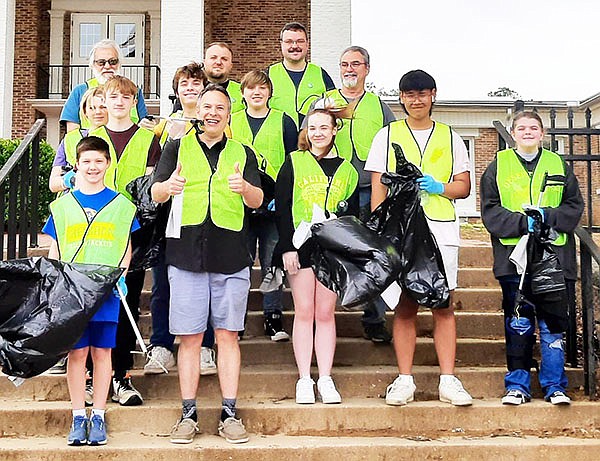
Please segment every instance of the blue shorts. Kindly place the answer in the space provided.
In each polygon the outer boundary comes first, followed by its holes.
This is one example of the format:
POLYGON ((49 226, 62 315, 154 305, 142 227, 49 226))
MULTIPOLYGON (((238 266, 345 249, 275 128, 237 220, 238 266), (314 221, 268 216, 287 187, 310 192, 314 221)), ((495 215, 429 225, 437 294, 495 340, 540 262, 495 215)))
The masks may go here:
POLYGON ((90 346, 98 348, 107 348, 111 349, 116 347, 116 342, 117 322, 91 321, 86 328, 81 338, 73 347, 73 349, 81 349, 90 346))

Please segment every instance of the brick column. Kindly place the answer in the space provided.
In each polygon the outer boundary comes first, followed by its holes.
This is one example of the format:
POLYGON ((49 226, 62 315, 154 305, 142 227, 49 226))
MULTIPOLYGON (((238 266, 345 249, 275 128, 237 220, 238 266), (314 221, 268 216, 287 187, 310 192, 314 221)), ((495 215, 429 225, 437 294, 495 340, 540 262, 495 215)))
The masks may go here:
POLYGON ((12 120, 13 77, 14 67, 14 42, 15 20, 15 0, 6 0, 0 3, 0 138, 11 138, 12 120))

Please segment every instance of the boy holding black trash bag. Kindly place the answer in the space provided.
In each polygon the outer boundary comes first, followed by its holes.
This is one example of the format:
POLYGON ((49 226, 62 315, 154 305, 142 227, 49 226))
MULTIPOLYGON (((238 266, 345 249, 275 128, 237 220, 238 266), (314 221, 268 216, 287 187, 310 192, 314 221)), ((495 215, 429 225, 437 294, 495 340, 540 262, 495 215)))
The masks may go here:
POLYGON ((488 166, 481 179, 481 209, 483 222, 490 233, 494 257, 494 274, 502 287, 508 372, 505 376, 505 393, 501 403, 508 405, 518 405, 531 401, 530 370, 534 363, 532 357, 535 340, 535 319, 537 318, 540 337, 541 362, 539 372, 539 380, 546 400, 556 405, 569 405, 570 399, 566 394, 567 379, 564 368, 563 335, 568 326, 568 306, 575 304, 575 282, 577 278, 577 268, 575 256, 575 244, 572 234, 582 215, 584 204, 575 175, 559 155, 542 147, 544 131, 541 117, 536 112, 520 112, 514 116, 511 131, 517 147, 498 152, 494 161, 488 166), (522 279, 510 259, 514 248, 525 234, 529 239, 523 242, 527 261, 520 264, 526 268, 522 279), (546 282, 540 285, 538 273, 544 271, 546 282))
MULTIPOLYGON (((399 82, 400 102, 408 116, 406 120, 396 121, 381 129, 374 137, 364 170, 372 172, 372 188, 371 207, 373 211, 386 197, 388 189, 381 181, 382 174, 387 171, 396 172, 396 154, 392 144, 399 145, 407 160, 420 168, 424 176, 416 180, 422 193, 421 202, 431 232, 439 245, 449 289, 455 289, 458 269, 459 225, 453 201, 468 196, 470 189, 470 165, 467 151, 463 141, 450 127, 431 119, 431 113, 436 94, 436 83, 432 76, 421 70, 413 70, 404 75, 399 82)), ((393 331, 394 345, 400 375, 386 389, 386 404, 391 405, 405 405, 413 400, 416 388, 412 374, 413 359, 416 346, 416 323, 418 304, 404 292, 395 311, 393 331)), ((439 399, 458 406, 471 405, 472 399, 458 378, 453 375, 456 351, 456 325, 451 301, 449 307, 432 310, 434 322, 434 341, 440 367, 439 399)))
MULTIPOLYGON (((48 257, 68 262, 96 264, 127 268, 131 258, 130 234, 140 227, 135 218, 136 208, 126 197, 104 186, 104 177, 111 163, 108 143, 95 136, 89 136, 79 142, 76 149, 77 160, 76 164, 78 189, 55 200, 50 206, 51 216, 42 230, 53 238, 48 257)), ((68 445, 103 445, 107 440, 104 416, 111 377, 111 349, 115 347, 119 308, 119 297, 114 295, 108 298, 91 320, 82 337, 68 354, 67 380, 73 411, 73 420, 68 439, 68 445), (87 417, 85 407, 86 359, 90 350, 94 366, 93 376, 94 398, 91 419, 87 417)), ((126 292, 125 277, 123 274, 117 283, 122 292, 126 292)))

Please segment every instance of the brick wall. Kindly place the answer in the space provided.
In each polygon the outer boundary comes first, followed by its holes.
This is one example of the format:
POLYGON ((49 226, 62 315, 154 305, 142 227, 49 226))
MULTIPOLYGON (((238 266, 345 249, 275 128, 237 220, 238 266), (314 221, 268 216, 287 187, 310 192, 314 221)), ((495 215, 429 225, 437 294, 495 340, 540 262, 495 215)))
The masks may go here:
POLYGON ((205 0, 205 45, 215 41, 225 41, 232 47, 234 54, 234 64, 232 77, 238 81, 247 72, 256 68, 264 69, 273 62, 281 59, 279 40, 279 33, 283 25, 288 22, 297 21, 310 28, 310 2, 306 0, 205 0))
MULTIPOLYGON (((491 161, 494 159, 495 155, 499 149, 498 134, 495 128, 484 128, 479 130, 479 136, 475 138, 475 174, 477 185, 477 190, 479 190, 479 182, 483 173, 491 161)), ((478 196, 477 203, 477 210, 480 211, 480 200, 478 196)))
POLYGON ((43 79, 38 77, 38 65, 48 64, 49 48, 49 25, 50 19, 47 12, 50 8, 50 0, 17 0, 15 7, 15 35, 13 101, 13 116, 12 137, 21 139, 27 132, 37 117, 41 115, 35 111, 26 100, 36 98, 38 85, 44 84, 43 79))

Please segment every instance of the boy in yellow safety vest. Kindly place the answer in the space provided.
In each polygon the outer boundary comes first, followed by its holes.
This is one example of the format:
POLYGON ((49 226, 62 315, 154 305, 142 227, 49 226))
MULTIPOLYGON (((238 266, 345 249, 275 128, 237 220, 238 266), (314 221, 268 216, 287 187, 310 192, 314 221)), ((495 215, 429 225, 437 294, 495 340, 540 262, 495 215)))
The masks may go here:
MULTIPOLYGON (((78 189, 57 199, 50 204, 51 216, 42 230, 53 238, 49 253, 49 258, 70 262, 106 265, 127 268, 131 258, 130 234, 139 228, 135 215, 135 206, 123 196, 104 186, 104 176, 111 163, 107 142, 92 135, 83 139, 77 144, 76 157, 78 189)), ((115 347, 117 326, 119 314, 119 298, 112 294, 92 318, 82 337, 68 354, 67 380, 73 412, 73 420, 68 439, 68 445, 101 445, 107 442, 106 428, 104 416, 111 377, 111 349, 115 347), (86 359, 90 351, 94 365, 93 377, 94 395, 91 417, 87 417, 85 407, 86 359)), ((124 274, 117 282, 122 291, 127 292, 124 274)))

